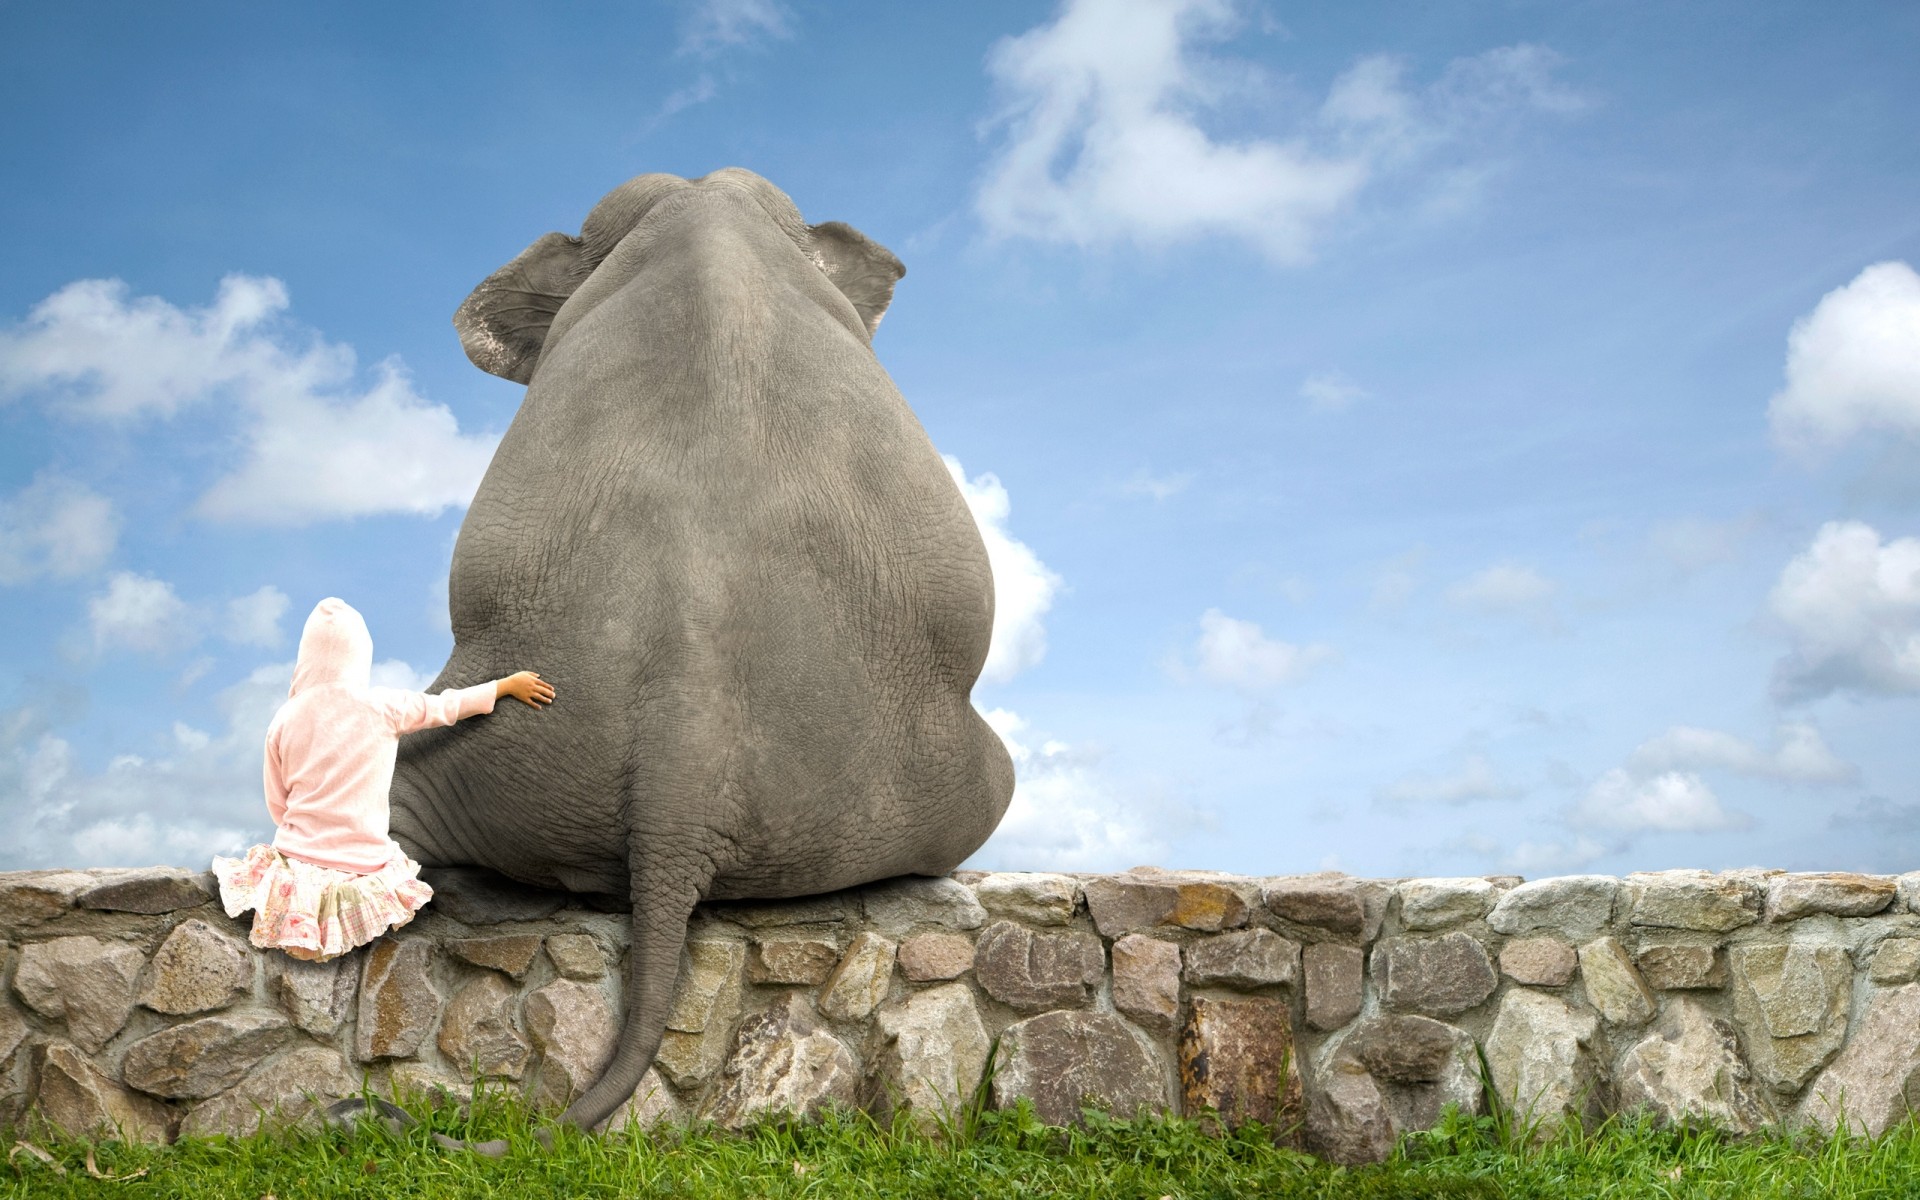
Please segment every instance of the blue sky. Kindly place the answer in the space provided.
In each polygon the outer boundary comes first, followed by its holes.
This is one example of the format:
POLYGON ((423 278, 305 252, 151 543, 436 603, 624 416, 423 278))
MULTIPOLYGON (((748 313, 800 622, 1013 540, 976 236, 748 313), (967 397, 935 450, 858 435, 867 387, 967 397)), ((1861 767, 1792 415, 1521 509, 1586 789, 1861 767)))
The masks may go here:
POLYGON ((1032 869, 1159 865, 1388 875, 1722 867, 1907 869, 1920 844, 1920 102, 1920 12, 1909 5, 1527 3, 1259 5, 1216 0, 920 5, 695 0, 530 10, 501 4, 0 7, 0 656, 0 866, 192 862, 266 836, 258 753, 308 607, 337 593, 367 614, 385 682, 423 685, 448 652, 444 578, 462 511, 522 391, 469 365, 448 320, 473 285, 547 230, 574 231, 597 197, 636 173, 747 166, 787 190, 810 221, 847 220, 908 264, 875 349, 964 483, 994 553, 1002 616, 978 701, 1015 748, 1022 791, 980 865, 1032 869))

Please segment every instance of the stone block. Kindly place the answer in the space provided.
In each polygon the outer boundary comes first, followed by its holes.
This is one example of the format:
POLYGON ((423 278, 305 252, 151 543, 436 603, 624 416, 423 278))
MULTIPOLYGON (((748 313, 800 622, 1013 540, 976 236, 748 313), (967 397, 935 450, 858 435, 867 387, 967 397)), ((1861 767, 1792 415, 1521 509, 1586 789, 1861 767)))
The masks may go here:
POLYGON ((1197 939, 1188 945, 1184 954, 1186 980, 1197 986, 1220 985, 1246 990, 1293 984, 1298 977, 1301 949, 1297 943, 1262 927, 1197 939))
POLYGON ((1914 981, 1920 974, 1920 938, 1900 937, 1884 939, 1877 947, 1872 958, 1869 973, 1870 981, 1879 985, 1896 985, 1914 981))
POLYGON ((1352 880, 1340 875, 1286 878, 1273 881, 1263 888, 1262 897, 1266 908, 1275 916, 1298 925, 1318 928, 1343 938, 1358 938, 1366 927, 1366 915, 1362 896, 1352 880))
POLYGON ((895 943, 872 932, 862 931, 853 940, 832 973, 821 987, 819 998, 819 1011, 830 1020, 857 1021, 867 1018, 886 996, 890 987, 897 948, 895 943))
POLYGON ((637 1086, 632 1096, 596 1128, 596 1132, 617 1132, 636 1129, 651 1130, 664 1126, 686 1124, 688 1116, 686 1107, 666 1084, 656 1069, 650 1068, 637 1086))
POLYGON ((1141 1111, 1164 1111, 1169 1104, 1165 1070, 1145 1041, 1120 1017, 1103 1012, 1053 1011, 1018 1022, 1002 1031, 994 1059, 992 1099, 996 1109, 1011 1108, 1022 1097, 1029 1099, 1038 1118, 1051 1124, 1079 1123, 1083 1107, 1090 1105, 1127 1118, 1141 1111))
POLYGON ((1685 943, 1657 943, 1643 945, 1635 959, 1644 981, 1657 990, 1710 990, 1724 987, 1727 979, 1724 957, 1717 946, 1685 943))
POLYGON ((1592 1051, 1599 1020, 1593 1013, 1576 1010, 1554 994, 1516 987, 1505 993, 1484 1047, 1494 1086, 1511 1110, 1524 1120, 1538 1121, 1541 1135, 1551 1134, 1564 1116, 1587 1121, 1603 1114, 1602 1072, 1592 1051))
POLYGON ((1328 943, 1320 943, 1304 947, 1302 958, 1305 993, 1305 1021, 1311 1029, 1326 1031, 1343 1027, 1360 1013, 1364 998, 1364 952, 1357 947, 1328 943))
POLYGON ((1599 934, 1610 920, 1620 881, 1603 875, 1573 875, 1526 882, 1503 894, 1486 917, 1488 925, 1499 933, 1515 936, 1540 931, 1553 932, 1571 940, 1584 940, 1599 934))
POLYGON ((1354 1056, 1336 1053, 1316 1072, 1316 1086, 1308 1108, 1305 1127, 1307 1146, 1318 1156, 1333 1163, 1350 1166, 1384 1161, 1391 1153, 1398 1139, 1383 1089, 1354 1056))
POLYGON ((1441 1021, 1415 1015, 1385 1014, 1363 1021, 1342 1044, 1342 1052, 1355 1056, 1373 1078, 1403 1085, 1432 1083, 1441 1080, 1458 1054, 1463 1032, 1441 1021))
POLYGON ((603 978, 607 972, 606 958, 598 943, 591 935, 582 933, 561 933, 548 936, 545 941, 545 950, 559 975, 565 978, 581 981, 593 981, 603 978))
POLYGON ((1447 1015, 1468 1011, 1486 1000, 1494 991, 1498 981, 1484 947, 1470 935, 1456 932, 1430 938, 1396 938, 1383 941, 1372 953, 1376 980, 1384 1006, 1395 1010, 1447 1015))
POLYGON ((909 994, 902 1002, 881 1008, 875 1020, 885 1041, 878 1067, 879 1095, 883 1118, 896 1104, 912 1112, 923 1129, 936 1128, 940 1119, 957 1120, 981 1081, 991 1043, 970 989, 964 984, 950 983, 909 994))
POLYGON ((1098 937, 1086 932, 1038 933, 1010 922, 1000 921, 988 926, 980 935, 975 947, 975 976, 990 996, 1020 1011, 1037 1011, 1052 1008, 1085 1006, 1106 973, 1105 952, 1098 937))
POLYGON ((1197 996, 1191 1000, 1188 1019, 1179 1038, 1178 1059, 1184 1111, 1190 1115, 1208 1112, 1229 1130, 1255 1119, 1275 1132, 1296 1125, 1304 1115, 1301 1083, 1297 1070, 1289 1008, 1284 1000, 1264 997, 1232 998, 1197 996))
POLYGON ((286 1017, 272 1012, 220 1013, 170 1027, 139 1040, 129 1046, 121 1068, 124 1082, 146 1093, 172 1099, 206 1099, 236 1084, 260 1061, 289 1042, 294 1034, 286 1017))
POLYGON ((1596 939, 1580 947, 1579 954, 1580 969, 1588 1000, 1608 1023, 1617 1026, 1633 1026, 1643 1024, 1653 1016, 1657 1006, 1655 998, 1640 976, 1618 940, 1610 936, 1596 939))
POLYGON ((214 900, 216 887, 211 872, 192 872, 177 868, 153 867, 122 872, 75 893, 74 904, 78 908, 152 915, 201 906, 214 900))
POLYGON ((654 1064, 675 1087, 693 1088, 711 1078, 726 1061, 734 1024, 743 1007, 745 949, 738 942, 702 939, 689 942, 672 1010, 654 1064))
POLYGON ((1501 972, 1521 984, 1531 986, 1562 987, 1571 981, 1578 962, 1574 948, 1558 938, 1549 936, 1515 938, 1501 949, 1498 960, 1501 972))
POLYGON ((855 892, 844 891, 824 895, 775 901, 733 901, 713 903, 701 906, 713 916, 750 929, 777 928, 807 925, 837 924, 860 919, 860 899, 855 892))
POLYGON ((703 1115, 726 1129, 740 1129, 760 1118, 784 1112, 799 1117, 812 1117, 831 1104, 849 1108, 857 1103, 858 1068, 846 1045, 811 1019, 799 995, 790 995, 784 1005, 767 1012, 752 1014, 743 1020, 718 1087, 703 1115))
POLYGON ((1209 881, 1177 883, 1175 904, 1167 919, 1168 924, 1199 931, 1214 932, 1241 927, 1247 923, 1250 911, 1247 901, 1236 889, 1228 885, 1209 881))
POLYGON ((514 987, 498 974, 488 973, 466 983, 453 997, 442 1017, 436 1045, 447 1059, 468 1076, 520 1078, 524 1072, 532 1049, 515 1024, 513 1011, 517 997, 514 987))
POLYGON ((323 963, 304 962, 284 955, 275 955, 275 972, 269 983, 269 992, 298 1028, 317 1037, 329 1038, 339 1030, 351 1003, 356 973, 349 958, 339 958, 323 963))
POLYGON ((1115 941, 1112 947, 1112 998, 1115 1009, 1147 1029, 1160 1033, 1172 1032, 1178 1018, 1180 997, 1181 951, 1178 944, 1131 933, 1115 941))
POLYGON ((1895 877, 1841 872, 1788 874, 1775 877, 1770 881, 1767 898, 1767 916, 1770 921, 1787 921, 1820 914, 1848 917, 1864 917, 1880 913, 1893 904, 1896 898, 1898 882, 1895 877))
POLYGON ((250 1073, 233 1088, 194 1105, 180 1126, 180 1137, 247 1137, 263 1129, 278 1130, 304 1123, 317 1107, 359 1092, 361 1083, 340 1052, 329 1046, 307 1045, 292 1048, 250 1073))
POLYGON ((525 977, 541 947, 541 938, 537 935, 508 935, 492 937, 451 939, 443 944, 456 957, 470 964, 502 973, 517 981, 525 977))
POLYGON ((892 879, 863 888, 861 895, 867 922, 873 931, 895 938, 927 925, 966 930, 976 929, 985 924, 987 912, 976 899, 972 890, 952 879, 908 876, 892 879))
POLYGON ((1117 876, 1104 876, 1085 880, 1082 886, 1088 910, 1100 934, 1110 939, 1135 931, 1150 929, 1167 923, 1179 901, 1178 887, 1171 883, 1117 876))
POLYGON ((569 900, 566 893, 523 884, 482 867, 441 867, 423 869, 419 877, 433 888, 433 910, 470 926, 491 926, 509 922, 543 920, 561 910, 569 900))
POLYGON ((973 966, 974 948, 972 941, 960 934, 930 932, 909 937, 900 944, 897 957, 903 976, 911 982, 927 982, 953 979, 969 971, 973 966))
POLYGON ((528 994, 523 1011, 526 1027, 541 1058, 526 1093, 536 1105, 549 1109, 564 1108, 597 1080, 613 1056, 618 1030, 613 1010, 600 988, 573 980, 557 979, 528 994))
POLYGON ((356 1060, 367 1063, 378 1058, 413 1058, 431 1030, 442 1001, 428 974, 433 945, 421 938, 400 939, 388 936, 378 939, 363 951, 354 1052, 356 1060))
POLYGON ((169 1015, 187 1015, 222 1009, 252 990, 255 973, 255 958, 246 946, 200 920, 185 920, 174 928, 154 954, 137 998, 144 1006, 169 1015))
POLYGON ((70 1040, 89 1053, 97 1052, 124 1026, 134 1004, 136 983, 146 959, 135 947, 88 936, 69 936, 23 946, 13 980, 14 991, 27 1007, 45 1018, 65 1019, 70 1040))
POLYGON ((1800 943, 1737 946, 1730 953, 1735 1019, 1749 1037, 1748 1048, 1756 1073, 1770 1086, 1783 1093, 1797 1092, 1838 1050, 1845 1039, 1852 982, 1851 962, 1846 950, 1835 943, 1800 943))
POLYGON ((1920 871, 1905 872, 1896 877, 1896 910, 1916 913, 1920 913, 1920 871))
POLYGON ((1801 1119, 1831 1134, 1843 1123, 1854 1132, 1875 1138, 1909 1119, 1920 1104, 1920 983, 1871 991, 1855 1035, 1811 1085, 1801 1111, 1801 1119))
POLYGON ((37 1084, 33 1105, 52 1126, 74 1137, 122 1138, 131 1141, 163 1144, 171 1140, 174 1118, 172 1110, 162 1102, 126 1089, 107 1077, 74 1045, 56 1041, 38 1048, 34 1073, 37 1084))
POLYGON ((823 984, 840 960, 840 948, 834 941, 817 936, 799 935, 754 937, 749 944, 747 955, 747 976, 754 983, 813 985, 823 984))
POLYGON ((1736 1135, 1754 1133, 1778 1119, 1764 1090, 1756 1084, 1742 1053, 1736 1028, 1691 997, 1677 997, 1666 1006, 1652 1032, 1629 1049, 1614 1076, 1619 1110, 1648 1109, 1662 1121, 1674 1123, 1705 1121, 1736 1135))
POLYGON ((1070 922, 1083 899, 1082 887, 1078 881, 1067 875, 1039 873, 995 873, 983 877, 974 884, 975 896, 991 917, 1042 926, 1066 925, 1070 922))
POLYGON ((1695 870, 1675 870, 1634 874, 1627 877, 1635 895, 1628 919, 1631 926, 1724 933, 1759 921, 1765 892, 1759 878, 1747 872, 1717 873, 1695 870))
POLYGON ((98 883, 95 876, 82 871, 55 870, 0 873, 0 927, 15 929, 32 927, 61 916, 73 908, 77 895, 98 883))
POLYGON ((1394 891, 1399 901, 1402 926, 1409 931, 1435 931, 1482 919, 1491 909, 1499 895, 1498 889, 1485 878, 1467 877, 1463 878, 1440 878, 1402 881, 1394 891))

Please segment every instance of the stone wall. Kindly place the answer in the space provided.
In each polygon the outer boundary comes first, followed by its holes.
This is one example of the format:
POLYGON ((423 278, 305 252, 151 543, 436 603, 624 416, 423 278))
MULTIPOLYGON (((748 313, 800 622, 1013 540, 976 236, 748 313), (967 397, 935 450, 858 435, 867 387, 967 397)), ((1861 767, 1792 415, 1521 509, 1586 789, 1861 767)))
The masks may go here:
MULTIPOLYGON (((1739 1131, 1802 1124, 1882 1130, 1920 1096, 1920 876, 1678 872, 1612 877, 1365 880, 1336 875, 1260 878, 1142 869, 1120 875, 982 874, 900 881, 799 901, 704 905, 696 915, 667 1032, 653 1071, 614 1122, 704 1119, 734 1128, 772 1111, 849 1104, 932 1116, 964 1105, 994 1054, 990 1103, 1028 1097, 1048 1121, 1073 1120, 1083 1102, 1260 1120, 1338 1161, 1379 1159, 1401 1131, 1430 1125, 1446 1103, 1481 1108, 1479 1047, 1500 1090, 1519 1111, 1585 1116, 1644 1107, 1670 1118, 1697 1113, 1739 1131)), ((442 1084, 464 1095, 474 1073, 558 1107, 598 1074, 618 1027, 626 916, 570 907, 556 894, 490 884, 477 873, 440 872, 436 900, 412 926, 330 965, 303 964, 246 945, 246 923, 224 917, 206 874, 157 869, 0 873, 0 1125, 40 1115, 73 1132, 113 1127, 148 1140, 251 1130, 263 1108, 297 1120, 307 1095, 442 1084)))

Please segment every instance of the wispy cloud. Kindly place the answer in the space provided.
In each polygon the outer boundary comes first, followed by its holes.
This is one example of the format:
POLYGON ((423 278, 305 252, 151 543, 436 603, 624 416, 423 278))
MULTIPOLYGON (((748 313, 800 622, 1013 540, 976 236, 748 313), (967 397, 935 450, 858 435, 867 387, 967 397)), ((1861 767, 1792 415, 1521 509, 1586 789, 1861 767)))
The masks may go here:
POLYGON ((1411 773, 1382 788, 1376 795, 1376 801, 1386 806, 1464 805, 1476 801, 1506 799, 1520 795, 1525 790, 1501 778, 1491 762, 1484 754, 1475 753, 1467 755, 1459 770, 1444 774, 1411 773))
POLYGON ((1503 563, 1488 567, 1464 578, 1449 587, 1445 595, 1447 602, 1460 609, 1486 614, 1519 615, 1547 625, 1554 624, 1553 602, 1559 590, 1557 584, 1532 568, 1521 564, 1503 563))
POLYGON ((1370 393, 1342 372, 1336 370, 1317 373, 1304 380, 1298 390, 1299 396, 1315 408, 1324 411, 1342 411, 1358 401, 1369 397, 1370 393))
POLYGON ((1748 777, 1812 785, 1850 783, 1858 778, 1858 769, 1834 755, 1815 726, 1802 722, 1785 722, 1776 729, 1772 748, 1764 748, 1730 733, 1690 726, 1676 726, 1640 745, 1628 759, 1628 770, 1643 778, 1669 772, 1720 769, 1748 777))
POLYGON ((1323 644, 1300 645, 1268 637, 1259 624, 1231 617, 1216 608, 1206 610, 1199 619, 1200 633, 1193 647, 1193 671, 1203 681, 1249 693, 1258 693, 1300 680, 1316 668, 1336 658, 1333 648, 1323 644))
POLYGON ((1157 502, 1162 502, 1183 491, 1192 483, 1195 477, 1192 472, 1177 472, 1164 475, 1156 475, 1142 467, 1119 486, 1120 492, 1125 495, 1145 496, 1157 502))
POLYGON ((0 585, 20 585, 41 577, 68 578, 87 575, 101 568, 113 553, 121 526, 111 501, 87 487, 44 469, 23 489, 0 502, 0 585))
POLYGON ((788 8, 775 0, 697 0, 687 11, 677 52, 681 54, 708 57, 729 51, 755 48, 769 41, 794 37, 794 16, 788 8))

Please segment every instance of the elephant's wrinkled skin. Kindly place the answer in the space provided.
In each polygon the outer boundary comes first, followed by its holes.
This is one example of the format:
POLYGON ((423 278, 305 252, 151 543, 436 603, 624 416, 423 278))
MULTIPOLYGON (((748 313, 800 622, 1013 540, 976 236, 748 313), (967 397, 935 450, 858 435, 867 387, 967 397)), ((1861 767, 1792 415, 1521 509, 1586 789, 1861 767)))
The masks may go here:
POLYGON ((775 898, 823 892, 902 874, 944 875, 986 840, 1007 807, 1014 780, 1008 753, 968 700, 989 645, 994 591, 983 543, 954 481, 872 351, 870 337, 904 268, 889 252, 843 224, 806 225, 786 195, 751 172, 731 168, 693 180, 641 175, 603 198, 575 238, 549 233, 479 286, 454 319, 475 364, 530 386, 463 522, 452 565, 449 600, 456 647, 433 687, 460 687, 532 666, 557 687, 558 702, 545 713, 514 705, 460 725, 404 738, 391 794, 393 836, 424 865, 481 865, 522 881, 632 903, 626 1020, 612 1065, 567 1111, 567 1120, 591 1128, 628 1097, 658 1050, 691 909, 700 899, 775 898))

